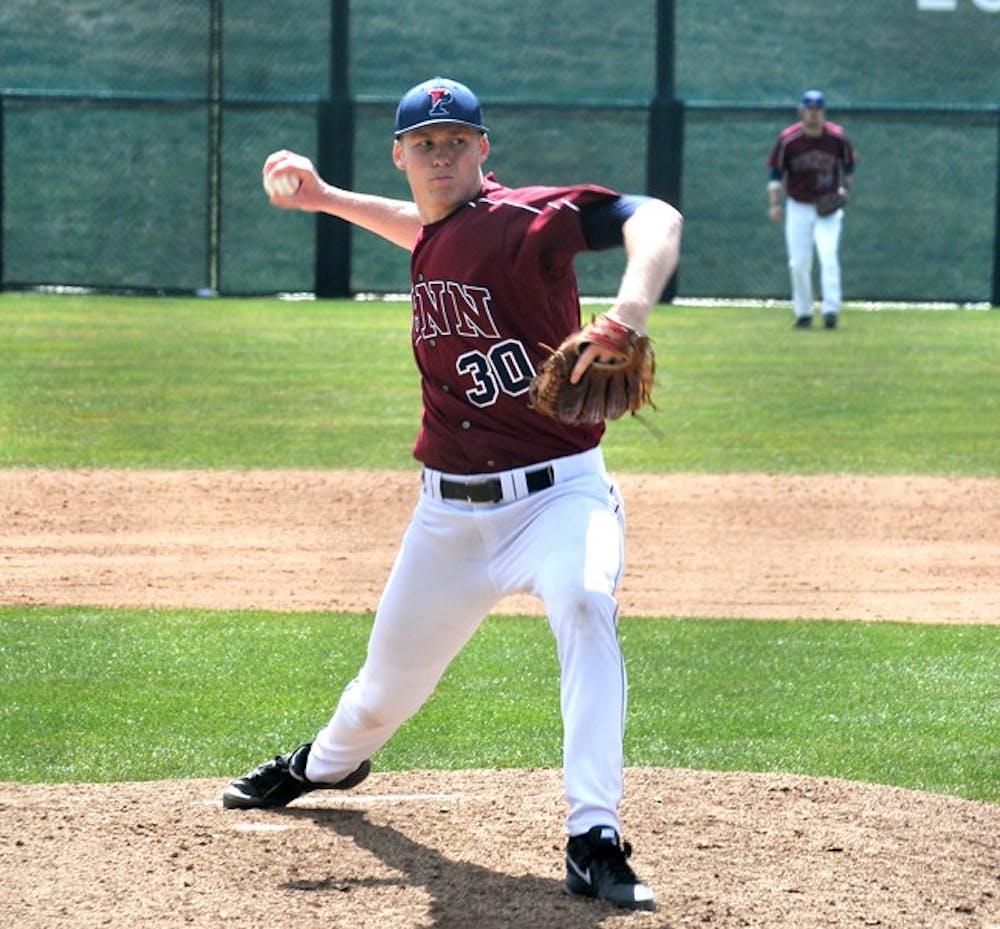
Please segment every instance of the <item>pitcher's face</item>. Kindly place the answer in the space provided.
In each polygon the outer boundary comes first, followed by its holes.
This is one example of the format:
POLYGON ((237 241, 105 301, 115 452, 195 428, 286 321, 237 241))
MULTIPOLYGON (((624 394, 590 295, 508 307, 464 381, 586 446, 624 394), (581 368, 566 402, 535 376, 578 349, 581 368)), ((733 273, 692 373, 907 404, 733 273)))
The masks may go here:
POLYGON ((489 143, 485 134, 462 124, 442 123, 412 130, 406 133, 394 142, 393 157, 396 167, 405 172, 422 221, 429 224, 445 217, 462 204, 474 199, 481 188, 483 180, 482 166, 489 154, 489 143))

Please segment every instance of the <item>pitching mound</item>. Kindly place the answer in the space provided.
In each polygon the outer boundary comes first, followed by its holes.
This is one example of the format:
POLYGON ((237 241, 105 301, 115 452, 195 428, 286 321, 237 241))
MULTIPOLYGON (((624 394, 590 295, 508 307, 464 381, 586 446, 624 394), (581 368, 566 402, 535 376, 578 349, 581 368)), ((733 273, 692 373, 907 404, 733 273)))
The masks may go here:
POLYGON ((813 927, 986 927, 997 924, 1000 808, 916 792, 824 779, 639 769, 627 771, 628 800, 622 809, 636 869, 659 893, 659 912, 625 915, 604 904, 569 897, 562 890, 561 783, 553 771, 497 771, 377 773, 351 794, 312 794, 281 812, 226 811, 217 802, 223 782, 200 781, 54 787, 0 785, 0 866, 5 887, 0 912, 18 927, 261 927, 409 929, 427 927, 463 929, 707 926, 806 929, 813 927))

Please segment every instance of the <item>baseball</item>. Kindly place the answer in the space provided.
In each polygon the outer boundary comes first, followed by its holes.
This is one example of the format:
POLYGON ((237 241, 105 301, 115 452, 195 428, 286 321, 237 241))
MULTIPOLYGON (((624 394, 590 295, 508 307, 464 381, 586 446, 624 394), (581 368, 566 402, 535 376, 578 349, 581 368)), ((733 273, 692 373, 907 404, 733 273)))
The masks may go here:
POLYGON ((291 196, 299 189, 301 182, 299 176, 292 174, 285 174, 272 178, 265 178, 263 182, 265 190, 269 196, 277 195, 280 196, 291 196))

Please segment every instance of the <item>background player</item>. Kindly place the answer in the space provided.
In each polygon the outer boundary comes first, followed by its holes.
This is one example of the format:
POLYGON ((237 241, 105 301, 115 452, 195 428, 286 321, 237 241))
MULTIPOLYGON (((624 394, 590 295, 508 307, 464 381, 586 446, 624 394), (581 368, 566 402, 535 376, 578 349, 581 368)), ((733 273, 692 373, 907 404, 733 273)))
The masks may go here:
POLYGON ((839 246, 844 214, 842 208, 826 216, 818 216, 816 203, 823 195, 838 192, 845 197, 853 181, 855 158, 851 142, 843 127, 826 120, 825 97, 820 90, 808 90, 802 96, 798 110, 799 121, 781 131, 768 159, 770 218, 777 223, 782 215, 780 196, 783 184, 787 195, 785 214, 785 237, 789 263, 795 325, 800 328, 810 328, 813 314, 812 261, 814 248, 819 258, 823 321, 827 328, 836 328, 842 297, 839 246))
MULTIPOLYGON (((224 806, 249 808, 282 806, 310 789, 352 787, 367 776, 370 757, 430 696, 448 665, 501 598, 524 591, 540 597, 557 643, 564 739, 568 890, 634 909, 654 909, 654 895, 626 863, 632 849, 619 838, 627 680, 617 637, 616 589, 623 570, 624 514, 617 487, 605 471, 599 444, 605 425, 567 426, 528 408, 529 381, 546 355, 542 343, 555 346, 581 325, 573 258, 577 252, 625 244, 626 266, 610 315, 639 332, 678 264, 682 217, 670 206, 652 197, 624 196, 597 186, 505 188, 482 168, 491 150, 479 102, 466 85, 437 77, 406 92, 397 109, 392 159, 410 183, 413 203, 337 189, 321 180, 309 159, 287 151, 276 152, 264 163, 265 186, 297 191, 270 195, 274 206, 330 213, 377 234, 411 252, 413 352, 421 375, 423 412, 413 454, 422 464, 421 493, 378 606, 363 667, 343 691, 331 720, 311 742, 261 765, 226 788, 224 806)), ((574 377, 596 359, 612 360, 607 351, 590 344, 581 355, 574 377)))

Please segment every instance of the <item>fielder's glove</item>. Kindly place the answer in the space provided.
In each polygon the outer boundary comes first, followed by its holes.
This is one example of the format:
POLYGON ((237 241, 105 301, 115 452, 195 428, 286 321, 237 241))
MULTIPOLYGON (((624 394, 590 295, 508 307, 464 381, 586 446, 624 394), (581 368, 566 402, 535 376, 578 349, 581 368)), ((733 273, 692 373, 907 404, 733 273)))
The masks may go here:
POLYGON ((843 207, 846 203, 847 199, 845 195, 838 191, 834 191, 821 195, 815 203, 818 216, 823 217, 830 215, 843 207))
POLYGON ((551 353, 532 380, 529 395, 529 406, 566 424, 594 424, 619 418, 627 412, 634 413, 647 404, 652 405, 651 393, 655 374, 655 356, 648 336, 642 335, 605 314, 569 337, 555 350, 545 346, 551 353), (595 344, 616 355, 615 360, 607 362, 595 361, 587 368, 578 383, 570 384, 570 376, 582 351, 588 344, 595 344))

